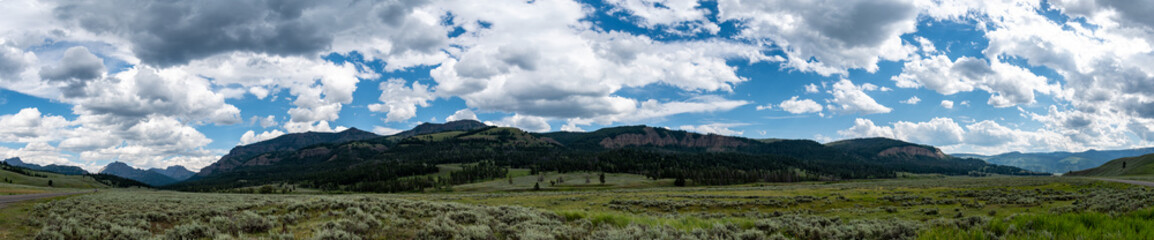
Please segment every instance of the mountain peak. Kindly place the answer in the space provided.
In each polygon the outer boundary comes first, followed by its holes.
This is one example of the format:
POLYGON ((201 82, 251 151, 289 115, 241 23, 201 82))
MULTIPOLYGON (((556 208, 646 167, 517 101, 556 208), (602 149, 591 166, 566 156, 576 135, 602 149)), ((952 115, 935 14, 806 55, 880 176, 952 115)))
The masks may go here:
POLYGON ((479 121, 466 119, 467 120, 460 120, 443 123, 423 123, 410 130, 405 131, 395 134, 394 136, 408 137, 427 134, 450 131, 467 131, 487 127, 489 126, 479 121))
POLYGON ((18 157, 12 157, 14 158, 9 158, 4 160, 4 162, 9 164, 10 165, 14 165, 27 164, 18 157))

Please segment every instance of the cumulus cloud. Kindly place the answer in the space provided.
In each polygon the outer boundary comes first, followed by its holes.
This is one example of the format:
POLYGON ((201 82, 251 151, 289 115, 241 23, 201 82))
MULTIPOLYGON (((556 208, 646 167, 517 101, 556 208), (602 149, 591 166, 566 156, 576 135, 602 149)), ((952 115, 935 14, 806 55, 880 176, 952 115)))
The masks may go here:
POLYGON ((954 102, 949 100, 942 100, 940 104, 941 107, 948 109, 952 109, 954 106, 954 102))
POLYGON ((1088 149, 1087 145, 1078 143, 1077 140, 1061 133, 1042 128, 1034 130, 1013 129, 999 124, 990 120, 983 120, 963 127, 952 119, 939 117, 923 122, 898 121, 888 125, 878 125, 868 119, 857 118, 850 128, 837 131, 840 136, 848 138, 877 137, 884 137, 917 143, 934 145, 948 151, 955 151, 997 153, 1012 151, 1080 151, 1088 149))
POLYGON ((426 107, 429 105, 429 101, 434 100, 435 96, 428 89, 428 87, 418 82, 413 82, 409 88, 405 86, 406 80, 394 78, 381 83, 379 87, 382 92, 379 99, 382 103, 380 104, 371 104, 367 107, 373 112, 387 112, 386 122, 394 122, 405 121, 416 116, 417 106, 426 107))
POLYGON ((834 98, 828 101, 832 104, 828 108, 844 114, 860 114, 865 115, 870 114, 889 113, 892 109, 878 103, 871 97, 864 92, 867 90, 876 89, 876 85, 868 84, 860 85, 854 85, 849 79, 843 79, 833 85, 831 92, 834 98))
POLYGON ((906 100, 901 101, 901 103, 906 104, 914 105, 920 102, 922 100, 916 96, 912 96, 912 97, 906 100))
POLYGON ((375 126, 372 130, 373 133, 384 136, 390 136, 401 132, 404 130, 391 128, 380 126, 375 126))
POLYGON ((818 93, 819 91, 818 86, 812 83, 805 85, 805 89, 806 93, 818 93))
POLYGON ((542 117, 521 115, 515 113, 515 115, 507 117, 497 121, 486 121, 485 124, 488 125, 506 127, 513 127, 522 129, 531 132, 547 132, 552 129, 546 119, 542 117))
POLYGON ((747 124, 735 123, 710 123, 712 124, 698 125, 697 126, 691 125, 683 125, 679 127, 679 129, 688 131, 701 133, 722 135, 733 136, 738 136, 743 135, 744 131, 739 131, 733 130, 730 128, 744 126, 747 124))
POLYGON ((81 96, 85 94, 84 89, 89 81, 102 77, 105 71, 105 67, 102 60, 98 57, 90 52, 86 47, 79 46, 70 48, 65 51, 63 56, 56 65, 45 66, 39 72, 41 77, 52 82, 64 83, 63 92, 66 97, 70 97, 81 96))
POLYGON ((237 145, 246 145, 263 141, 275 138, 285 134, 278 130, 274 130, 262 132, 259 134, 255 134, 254 131, 250 130, 243 134, 237 145))
POLYGON ((457 111, 452 115, 446 117, 446 122, 450 122, 460 120, 478 120, 478 119, 475 113, 468 109, 462 109, 457 111))
POLYGON ((720 21, 741 21, 746 28, 741 30, 740 37, 778 46, 785 52, 787 65, 800 70, 815 72, 822 75, 847 74, 849 69, 863 69, 872 73, 878 69, 877 63, 882 60, 899 60, 907 58, 916 48, 903 44, 900 35, 915 32, 918 12, 913 1, 894 0, 880 1, 839 1, 835 0, 787 1, 748 1, 724 0, 718 2, 720 12, 718 16, 720 21))
POLYGON ((0 142, 46 142, 56 140, 62 137, 60 132, 70 128, 75 124, 60 116, 43 115, 38 108, 24 108, 15 114, 7 115, 0 115, 0 133, 0 142))
POLYGON ((792 98, 781 102, 779 106, 784 110, 791 113, 796 114, 811 113, 816 112, 820 112, 824 109, 820 104, 810 99, 806 99, 798 100, 798 96, 793 96, 792 98))

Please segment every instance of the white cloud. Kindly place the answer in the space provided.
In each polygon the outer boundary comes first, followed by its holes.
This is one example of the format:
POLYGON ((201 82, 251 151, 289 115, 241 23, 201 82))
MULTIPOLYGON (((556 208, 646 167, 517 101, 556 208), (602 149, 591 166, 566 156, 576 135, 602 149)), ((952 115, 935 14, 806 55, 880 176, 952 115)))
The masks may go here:
POLYGON ((856 118, 853 126, 847 129, 837 131, 840 136, 851 138, 863 138, 872 137, 897 138, 892 127, 880 126, 875 125, 872 120, 860 118, 856 118))
POLYGON ((15 114, 9 115, 0 115, 0 135, 0 142, 44 142, 57 140, 63 137, 59 133, 68 129, 74 124, 61 116, 42 115, 38 108, 24 108, 15 114))
POLYGON ((628 12, 641 20, 639 25, 649 28, 662 27, 670 28, 666 31, 685 34, 701 32, 707 32, 715 35, 720 29, 720 27, 706 19, 707 9, 700 8, 700 3, 695 0, 660 0, 656 1, 640 0, 612 0, 606 2, 628 12), (684 27, 688 29, 686 33, 683 33, 672 27, 684 27))
POLYGON ((446 122, 450 122, 460 120, 478 120, 478 119, 475 113, 470 110, 466 108, 467 109, 462 109, 457 111, 452 115, 446 117, 446 122))
POLYGON ((849 69, 863 69, 869 72, 877 71, 879 60, 899 60, 907 58, 917 48, 904 44, 899 36, 916 31, 918 11, 912 1, 851 1, 831 0, 791 1, 787 0, 755 1, 719 0, 719 21, 740 21, 746 28, 741 30, 740 37, 775 45, 786 53, 786 65, 803 71, 814 72, 827 76, 833 74, 847 74, 849 69))
POLYGON ((912 97, 906 100, 901 101, 900 103, 914 105, 920 102, 922 100, 916 96, 912 96, 912 97))
POLYGON ((275 116, 273 115, 268 115, 268 116, 259 120, 259 125, 263 128, 267 128, 272 127, 278 125, 278 123, 275 116))
POLYGON ((758 111, 773 109, 774 104, 768 104, 764 105, 759 105, 754 108, 758 111))
POLYGON ((513 127, 522 129, 531 132, 547 132, 551 130, 551 127, 544 117, 529 116, 516 114, 515 115, 504 118, 498 121, 492 122, 487 121, 485 124, 489 125, 505 127, 513 127))
POLYGON ((889 113, 892 109, 877 103, 874 99, 865 93, 865 91, 876 85, 869 84, 858 86, 853 84, 850 80, 842 79, 833 85, 831 92, 834 98, 828 101, 832 104, 829 108, 844 114, 860 114, 865 115, 870 114, 889 113))
POLYGON ((780 107, 784 110, 791 113, 798 114, 820 112, 824 109, 822 106, 813 100, 807 99, 798 100, 798 96, 793 96, 793 97, 780 103, 780 107))
POLYGON ((806 93, 818 93, 819 91, 818 86, 812 83, 805 85, 805 89, 806 93))
POLYGON ((238 144, 239 145, 246 145, 263 141, 275 138, 285 134, 285 133, 275 129, 270 131, 266 131, 259 134, 255 134, 254 131, 250 130, 243 134, 238 144))
POLYGON ((683 125, 677 128, 683 130, 701 133, 722 135, 733 136, 738 136, 743 135, 744 131, 739 131, 733 130, 730 128, 744 126, 747 124, 737 123, 710 123, 712 124, 698 125, 697 126, 691 125, 683 125))
POLYGON ((373 133, 384 136, 390 136, 401 132, 404 130, 391 128, 380 126, 375 126, 372 130, 373 133))
POLYGON ((940 104, 942 108, 951 109, 954 107, 954 102, 949 100, 942 100, 940 104))
POLYGON ((406 80, 394 78, 380 84, 380 89, 382 92, 379 99, 383 104, 371 104, 367 107, 372 111, 377 112, 386 112, 387 116, 385 122, 395 122, 406 121, 416 116, 417 106, 425 107, 430 106, 428 102, 437 98, 429 91, 427 86, 414 81, 409 88, 405 86, 406 80))

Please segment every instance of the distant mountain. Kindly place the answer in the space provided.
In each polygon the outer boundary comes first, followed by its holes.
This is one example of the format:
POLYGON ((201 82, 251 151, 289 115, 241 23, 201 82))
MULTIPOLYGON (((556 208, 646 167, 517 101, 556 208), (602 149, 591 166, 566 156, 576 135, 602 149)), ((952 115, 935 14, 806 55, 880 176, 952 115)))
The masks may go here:
POLYGON ((200 170, 197 176, 206 176, 217 172, 226 171, 245 165, 247 160, 265 153, 280 151, 291 151, 313 145, 327 143, 334 144, 382 137, 381 136, 355 128, 351 128, 344 131, 336 133, 325 133, 313 132, 286 134, 272 139, 233 148, 229 153, 216 162, 200 170))
POLYGON ((1142 175, 1149 176, 1154 175, 1154 154, 1141 155, 1143 156, 1122 158, 1112 160, 1098 167, 1085 170, 1072 172, 1066 175, 1073 176, 1129 176, 1142 175))
POLYGON ((1097 167, 1111 160, 1120 158, 1137 156, 1154 153, 1154 148, 1140 148, 1136 149, 1116 150, 1091 150, 1083 152, 1055 152, 1033 153, 1010 152, 992 156, 988 156, 973 154, 953 154, 954 156, 963 157, 969 157, 982 159, 992 164, 1014 166, 1033 171, 1057 173, 1064 173, 1072 171, 1077 171, 1097 167))
POLYGON ((991 164, 975 158, 963 158, 947 155, 938 148, 927 145, 922 145, 885 138, 860 138, 827 143, 826 146, 865 158, 874 163, 883 165, 898 171, 917 173, 938 173, 954 175, 967 174, 973 172, 1022 175, 1045 175, 1039 172, 1033 172, 1015 167, 991 164))
POLYGON ((474 120, 459 120, 441 124, 431 123, 423 123, 412 129, 398 133, 392 136, 405 137, 451 131, 467 131, 487 127, 485 124, 474 120))
POLYGON ((69 166, 52 164, 45 166, 23 162, 20 158, 16 157, 17 158, 10 158, 3 161, 10 165, 20 167, 27 168, 32 170, 50 172, 68 175, 81 175, 88 174, 88 172, 81 168, 76 166, 69 166))
POLYGON ((101 169, 98 173, 117 176, 141 182, 153 186, 163 186, 178 182, 179 181, 163 174, 153 171, 145 170, 134 168, 122 162, 117 161, 109 164, 101 169))
POLYGON ((170 166, 165 169, 153 168, 148 169, 148 171, 156 172, 171 178, 178 181, 182 181, 193 177, 196 173, 189 170, 182 166, 178 165, 173 165, 175 166, 170 166))
POLYGON ((475 121, 460 121, 443 124, 425 124, 393 136, 344 141, 320 142, 309 146, 293 145, 260 153, 243 148, 276 144, 284 140, 279 138, 236 148, 221 161, 233 161, 229 167, 218 167, 212 173, 203 171, 196 177, 168 188, 182 190, 205 191, 272 184, 289 183, 328 190, 389 192, 418 190, 428 188, 443 188, 452 183, 467 182, 456 178, 481 179, 487 174, 483 168, 464 168, 454 173, 451 181, 440 177, 414 177, 438 172, 437 164, 470 164, 485 163, 502 169, 508 167, 552 171, 600 171, 641 174, 654 178, 685 178, 696 184, 708 185, 731 184, 764 181, 782 181, 893 178, 899 172, 956 174, 1036 174, 1019 168, 987 164, 981 160, 952 157, 933 147, 887 139, 859 139, 835 142, 825 145, 809 140, 761 140, 641 126, 614 127, 588 132, 531 133, 515 128, 485 126, 475 121))

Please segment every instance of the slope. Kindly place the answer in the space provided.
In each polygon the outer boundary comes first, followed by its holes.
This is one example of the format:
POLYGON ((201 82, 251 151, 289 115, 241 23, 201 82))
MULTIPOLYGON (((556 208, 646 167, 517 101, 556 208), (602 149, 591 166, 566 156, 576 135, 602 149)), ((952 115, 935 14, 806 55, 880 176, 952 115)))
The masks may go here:
POLYGON ((5 163, 0 163, 0 184, 5 184, 10 187, 29 186, 36 187, 62 188, 104 188, 124 186, 133 186, 133 182, 138 186, 144 185, 134 181, 112 176, 98 174, 96 175, 89 174, 81 175, 68 175, 49 172, 37 171, 25 168, 9 165, 5 163))
POLYGON ((206 176, 217 172, 228 171, 232 169, 246 164, 246 161, 252 158, 265 153, 279 151, 292 151, 301 148, 313 145, 327 143, 340 143, 377 138, 381 136, 354 128, 351 128, 338 133, 325 133, 313 132, 286 134, 269 140, 233 148, 229 153, 216 162, 200 170, 197 176, 206 176))
POLYGON ((514 128, 484 127, 467 130, 440 127, 451 124, 428 124, 417 127, 425 134, 406 136, 399 134, 387 137, 339 143, 323 143, 295 149, 265 152, 239 161, 243 164, 171 186, 179 190, 210 191, 267 184, 290 184, 328 190, 388 192, 443 189, 452 184, 471 181, 457 178, 480 179, 503 175, 501 168, 512 168, 563 172, 586 171, 637 174, 655 179, 680 178, 702 185, 715 185, 770 181, 785 181, 892 178, 896 172, 939 173, 955 175, 972 174, 1034 174, 1017 168, 991 165, 976 159, 953 158, 932 147, 887 139, 864 139, 832 143, 828 146, 809 140, 785 140, 761 141, 747 138, 695 133, 643 126, 614 127, 587 133, 564 132, 552 133, 530 133, 514 128), (468 164, 472 172, 454 172, 450 177, 427 175, 438 172, 438 164, 468 164))
POLYGON ((826 146, 867 159, 873 163, 880 164, 897 171, 916 173, 936 173, 953 175, 974 174, 1046 175, 1047 174, 1025 170, 1015 167, 990 164, 976 158, 958 158, 946 154, 936 147, 911 143, 887 138, 863 138, 845 140, 827 143, 826 146))
POLYGON ((1139 156, 1154 153, 1154 148, 1137 148, 1135 149, 1113 150, 1090 150, 1082 152, 1047 152, 1031 153, 1011 152, 990 156, 986 156, 974 154, 953 154, 956 156, 967 156, 982 159, 993 164, 1006 165, 1020 167, 1029 170, 1042 172, 1063 173, 1088 169, 1100 166, 1108 161, 1120 158, 1139 156))
POLYGON ((1085 170, 1068 173, 1069 176, 1124 176, 1147 175, 1154 175, 1154 154, 1141 155, 1143 156, 1121 158, 1112 160, 1098 167, 1085 170))

